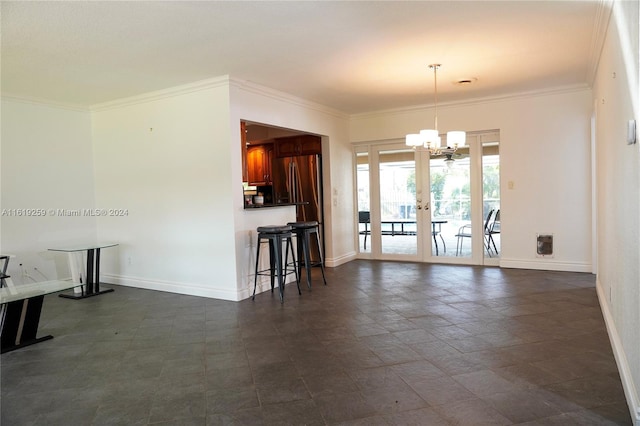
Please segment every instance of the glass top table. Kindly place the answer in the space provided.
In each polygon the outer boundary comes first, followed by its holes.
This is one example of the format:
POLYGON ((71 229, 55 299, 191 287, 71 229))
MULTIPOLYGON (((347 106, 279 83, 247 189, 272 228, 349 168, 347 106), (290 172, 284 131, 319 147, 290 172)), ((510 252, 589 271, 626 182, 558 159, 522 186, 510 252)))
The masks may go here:
POLYGON ((120 245, 117 243, 91 243, 89 244, 78 244, 70 246, 65 247, 51 248, 47 249, 50 251, 69 252, 74 252, 92 250, 113 247, 120 245))
POLYGON ((76 287, 81 286, 82 291, 80 293, 68 294, 61 294, 60 297, 75 299, 81 299, 94 296, 113 291, 113 289, 100 289, 100 283, 99 279, 100 271, 100 257, 101 249, 114 247, 120 245, 117 243, 109 242, 103 243, 93 241, 86 243, 76 244, 69 246, 49 248, 48 251, 65 252, 68 256, 69 266, 72 276, 73 281, 76 283, 76 287), (86 251, 86 269, 82 276, 79 272, 80 268, 76 266, 75 257, 77 253, 86 251), (84 281, 81 279, 84 275, 84 281))
POLYGON ((78 286, 78 283, 68 280, 55 280, 42 282, 16 285, 8 282, 7 286, 0 288, 0 353, 6 353, 21 348, 54 338, 50 335, 37 338, 38 326, 45 295, 69 289, 78 286))
POLYGON ((41 296, 66 290, 73 288, 80 284, 73 282, 70 280, 54 280, 52 281, 48 281, 33 283, 13 285, 0 288, 0 304, 4 304, 16 301, 32 298, 37 296, 41 296))

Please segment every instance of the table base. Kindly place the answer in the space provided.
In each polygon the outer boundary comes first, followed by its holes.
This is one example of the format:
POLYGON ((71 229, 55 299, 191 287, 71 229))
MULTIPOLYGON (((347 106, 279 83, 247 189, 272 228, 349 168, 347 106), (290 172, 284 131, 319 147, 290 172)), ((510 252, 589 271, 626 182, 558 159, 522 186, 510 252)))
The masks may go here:
POLYGON ((53 335, 48 335, 34 339, 30 339, 19 344, 6 347, 3 346, 0 350, 1 355, 2 354, 28 346, 44 341, 48 340, 53 339, 53 335))
POLYGON ((59 297, 71 299, 82 299, 91 297, 106 293, 112 292, 115 290, 113 289, 102 289, 104 290, 93 291, 95 292, 88 293, 84 291, 82 293, 76 294, 60 294, 59 297))

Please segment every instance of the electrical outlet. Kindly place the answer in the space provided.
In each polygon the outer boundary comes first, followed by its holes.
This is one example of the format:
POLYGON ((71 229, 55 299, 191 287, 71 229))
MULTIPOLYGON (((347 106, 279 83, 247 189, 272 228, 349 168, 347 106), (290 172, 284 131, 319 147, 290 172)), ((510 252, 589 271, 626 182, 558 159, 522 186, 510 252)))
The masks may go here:
POLYGON ((127 259, 127 263, 128 265, 132 265, 132 261, 131 257, 128 257, 127 259))

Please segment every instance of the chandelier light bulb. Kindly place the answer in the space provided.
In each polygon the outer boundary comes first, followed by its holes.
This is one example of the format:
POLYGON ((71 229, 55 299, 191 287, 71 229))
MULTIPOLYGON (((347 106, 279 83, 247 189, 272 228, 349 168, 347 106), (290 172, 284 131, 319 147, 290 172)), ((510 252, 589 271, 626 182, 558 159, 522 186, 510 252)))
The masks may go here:
POLYGON ((441 65, 439 64, 430 64, 429 67, 434 72, 434 129, 429 129, 421 130, 419 134, 406 134, 406 145, 415 149, 421 145, 429 151, 430 156, 438 156, 443 154, 447 155, 447 165, 451 166, 454 160, 451 155, 459 148, 465 146, 466 142, 466 133, 463 131, 451 131, 447 133, 446 146, 442 147, 441 139, 438 130, 438 101, 437 78, 437 72, 441 65))
POLYGON ((407 134, 406 137, 406 145, 408 146, 415 147, 419 146, 424 144, 423 143, 422 138, 420 134, 407 134))
POLYGON ((463 131, 448 131, 447 134, 447 146, 455 148, 459 148, 465 145, 466 141, 466 133, 463 131))
POLYGON ((420 135, 423 143, 425 147, 428 145, 434 148, 439 148, 440 144, 439 145, 439 140, 438 131, 434 129, 426 129, 420 131, 420 135))

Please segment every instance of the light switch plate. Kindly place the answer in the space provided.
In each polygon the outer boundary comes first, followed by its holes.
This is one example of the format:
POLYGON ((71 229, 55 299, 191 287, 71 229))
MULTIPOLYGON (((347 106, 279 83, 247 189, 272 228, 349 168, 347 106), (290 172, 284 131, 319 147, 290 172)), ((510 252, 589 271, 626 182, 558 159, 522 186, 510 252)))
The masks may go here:
POLYGON ((636 120, 629 120, 628 122, 627 137, 627 144, 630 145, 637 143, 637 137, 636 120))

